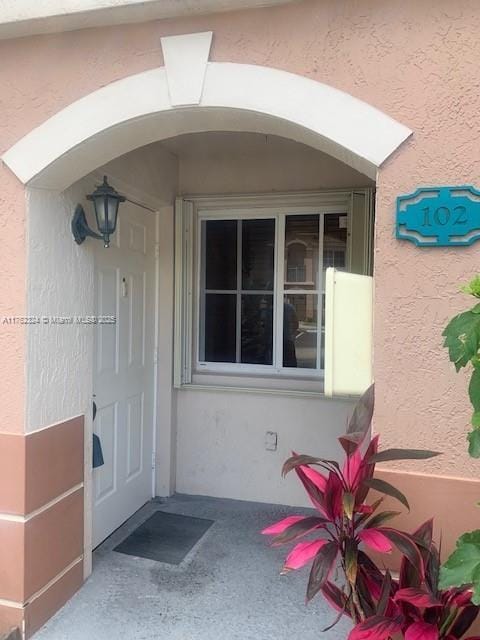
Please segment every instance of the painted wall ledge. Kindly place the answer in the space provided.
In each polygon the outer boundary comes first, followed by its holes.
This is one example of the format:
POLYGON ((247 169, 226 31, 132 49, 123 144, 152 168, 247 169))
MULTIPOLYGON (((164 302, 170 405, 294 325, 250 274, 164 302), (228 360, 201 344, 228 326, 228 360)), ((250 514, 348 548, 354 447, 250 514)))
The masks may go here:
POLYGON ((15 0, 0 3, 0 40, 31 35, 70 31, 78 29, 139 22, 185 16, 273 6, 291 3, 296 0, 197 0, 193 2, 189 0, 41 0, 15 0))

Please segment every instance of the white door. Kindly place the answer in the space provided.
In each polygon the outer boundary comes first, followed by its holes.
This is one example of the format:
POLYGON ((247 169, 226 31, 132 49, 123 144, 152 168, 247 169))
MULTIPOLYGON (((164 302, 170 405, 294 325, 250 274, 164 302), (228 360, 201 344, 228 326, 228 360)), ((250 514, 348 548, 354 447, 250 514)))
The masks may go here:
POLYGON ((96 315, 101 317, 116 316, 116 324, 97 324, 94 357, 94 390, 97 412, 92 429, 100 438, 105 464, 93 470, 94 489, 93 494, 93 547, 98 545, 147 501, 152 497, 152 475, 154 379, 155 268, 154 245, 155 215, 126 201, 120 208, 118 225, 109 248, 104 248, 100 241, 95 241, 95 285, 96 315))

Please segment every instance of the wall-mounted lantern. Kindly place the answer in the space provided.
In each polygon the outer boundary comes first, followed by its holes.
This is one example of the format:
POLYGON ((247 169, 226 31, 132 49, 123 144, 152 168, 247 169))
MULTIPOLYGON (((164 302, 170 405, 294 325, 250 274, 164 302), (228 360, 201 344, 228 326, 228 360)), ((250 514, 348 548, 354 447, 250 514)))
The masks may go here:
POLYGON ((106 175, 104 177, 103 184, 99 185, 93 193, 87 196, 88 200, 93 201, 95 211, 97 226, 100 233, 94 232, 88 225, 83 207, 81 205, 77 205, 72 221, 72 233, 77 244, 81 244, 87 237, 91 237, 103 240, 105 248, 108 248, 110 243, 110 237, 115 231, 116 227, 119 204, 127 199, 118 193, 115 189, 108 184, 106 175))

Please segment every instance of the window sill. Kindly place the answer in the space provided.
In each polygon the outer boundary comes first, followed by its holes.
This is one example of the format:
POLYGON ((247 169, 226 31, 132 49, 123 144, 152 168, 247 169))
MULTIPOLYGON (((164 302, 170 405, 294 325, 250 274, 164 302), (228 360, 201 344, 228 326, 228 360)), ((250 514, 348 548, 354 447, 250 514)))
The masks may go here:
POLYGON ((358 398, 354 396, 345 396, 332 398, 325 396, 323 386, 323 379, 316 378, 290 379, 259 376, 217 375, 206 373, 197 373, 192 376, 192 383, 182 384, 179 388, 180 390, 213 391, 263 395, 276 395, 301 398, 311 398, 352 402, 358 398))
POLYGON ((191 384, 182 384, 179 388, 180 391, 185 390, 183 391, 224 392, 264 395, 275 395, 296 398, 302 398, 321 399, 329 401, 341 401, 354 403, 358 400, 358 396, 341 396, 331 397, 327 396, 322 392, 304 391, 287 389, 263 388, 228 386, 206 385, 190 383, 191 384))

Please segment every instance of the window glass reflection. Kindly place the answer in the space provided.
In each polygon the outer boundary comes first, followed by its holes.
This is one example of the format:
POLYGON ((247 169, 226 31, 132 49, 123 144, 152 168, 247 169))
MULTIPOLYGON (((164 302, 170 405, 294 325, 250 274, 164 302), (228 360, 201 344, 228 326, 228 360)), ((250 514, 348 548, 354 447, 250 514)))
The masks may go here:
POLYGON ((285 256, 284 279, 285 289, 302 289, 313 290, 317 289, 319 260, 319 215, 294 215, 286 216, 285 227, 285 256))
POLYGON ((236 362, 236 296, 231 294, 212 294, 208 293, 205 298, 204 337, 204 360, 212 362, 236 362))
POLYGON ((317 296, 313 294, 286 294, 284 298, 284 320, 283 343, 283 366, 313 369, 317 368, 317 343, 318 329, 317 306, 317 296))
POLYGON ((204 227, 205 251, 204 255, 205 287, 208 290, 234 290, 237 286, 237 220, 208 220, 203 223, 204 227))
POLYGON ((274 285, 274 255, 275 219, 242 220, 242 288, 245 290, 262 290, 273 291, 274 285))
POLYGON ((329 267, 333 267, 339 269, 346 269, 347 237, 347 214, 325 214, 324 219, 323 258, 323 270, 329 267))
POLYGON ((273 295, 242 295, 241 334, 241 363, 255 364, 271 365, 273 361, 273 295))

